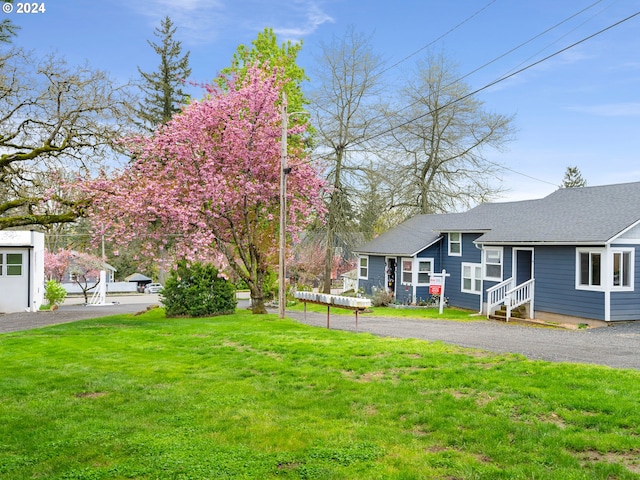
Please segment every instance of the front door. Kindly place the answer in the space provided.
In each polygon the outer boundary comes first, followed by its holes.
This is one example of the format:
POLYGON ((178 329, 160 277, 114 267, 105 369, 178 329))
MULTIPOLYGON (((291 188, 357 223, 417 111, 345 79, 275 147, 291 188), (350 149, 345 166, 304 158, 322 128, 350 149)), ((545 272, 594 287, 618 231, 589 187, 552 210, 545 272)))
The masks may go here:
POLYGON ((386 276, 387 290, 395 296, 396 274, 396 258, 392 257, 387 257, 386 262, 386 276))
POLYGON ((519 285, 533 278, 533 256, 534 252, 533 249, 524 249, 514 248, 513 260, 513 277, 516 281, 516 285, 519 285))

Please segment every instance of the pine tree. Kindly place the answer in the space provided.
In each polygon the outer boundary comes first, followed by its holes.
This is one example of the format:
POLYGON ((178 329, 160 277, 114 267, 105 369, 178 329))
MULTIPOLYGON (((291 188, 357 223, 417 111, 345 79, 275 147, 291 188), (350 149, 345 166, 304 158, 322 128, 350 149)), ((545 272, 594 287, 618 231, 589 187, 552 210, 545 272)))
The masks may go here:
MULTIPOLYGON (((0 43, 11 43, 13 37, 17 35, 17 31, 21 28, 16 25, 9 19, 3 19, 0 23, 0 43)), ((4 3, 12 4, 14 0, 4 0, 4 3)))
POLYGON ((570 188, 583 187, 587 185, 587 182, 582 175, 577 166, 573 167, 567 167, 561 187, 564 188, 570 188))
POLYGON ((168 15, 161 21, 160 28, 154 29, 154 35, 159 38, 160 43, 147 42, 160 57, 160 63, 158 71, 147 73, 137 68, 142 77, 141 88, 145 94, 144 102, 139 103, 138 117, 143 121, 139 124, 153 131, 158 125, 166 123, 173 115, 181 110, 181 106, 188 101, 188 95, 181 88, 183 81, 187 79, 191 73, 189 65, 189 51, 183 57, 181 43, 173 39, 176 28, 168 15))

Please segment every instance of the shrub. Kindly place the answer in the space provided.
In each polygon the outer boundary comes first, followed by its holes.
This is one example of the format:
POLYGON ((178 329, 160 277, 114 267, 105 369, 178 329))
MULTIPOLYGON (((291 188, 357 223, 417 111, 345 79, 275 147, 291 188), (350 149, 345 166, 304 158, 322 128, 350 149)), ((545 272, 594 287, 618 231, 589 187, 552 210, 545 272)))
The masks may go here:
POLYGON ((394 299, 393 294, 385 289, 374 289, 372 297, 372 306, 374 307, 387 306, 392 303, 394 299))
POLYGON ((50 280, 45 283, 45 288, 44 297, 47 301, 49 306, 58 305, 62 303, 66 297, 67 293, 61 283, 55 280, 50 280))
POLYGON ((267 301, 275 300, 278 296, 279 286, 277 273, 270 271, 265 274, 263 282, 263 289, 264 299, 267 301))
POLYGON ((169 276, 161 293, 161 301, 165 307, 167 317, 179 317, 184 316, 197 317, 221 315, 234 313, 237 303, 234 286, 227 280, 219 276, 219 272, 213 265, 196 262, 189 264, 182 260, 169 276))

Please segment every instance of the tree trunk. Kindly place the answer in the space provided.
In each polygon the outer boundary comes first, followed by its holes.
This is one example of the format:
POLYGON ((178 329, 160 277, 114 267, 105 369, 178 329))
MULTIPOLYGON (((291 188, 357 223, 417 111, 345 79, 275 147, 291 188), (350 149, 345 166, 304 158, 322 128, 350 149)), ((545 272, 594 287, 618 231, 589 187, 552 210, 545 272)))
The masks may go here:
POLYGON ((266 314, 267 312, 264 302, 264 295, 262 286, 262 282, 257 282, 249 285, 250 290, 251 302, 251 309, 254 314, 266 314))
MULTIPOLYGON (((323 289, 323 293, 331 294, 332 277, 333 265, 334 249, 333 244, 327 243, 324 270, 323 289)), ((333 229, 329 229, 327 236, 327 242, 333 242, 333 229)))

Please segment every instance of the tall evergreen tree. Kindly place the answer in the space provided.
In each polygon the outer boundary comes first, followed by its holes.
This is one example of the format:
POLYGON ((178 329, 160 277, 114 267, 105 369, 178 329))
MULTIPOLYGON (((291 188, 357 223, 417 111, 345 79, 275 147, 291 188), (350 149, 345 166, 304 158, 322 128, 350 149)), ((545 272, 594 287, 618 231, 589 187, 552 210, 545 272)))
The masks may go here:
POLYGON ((138 67, 142 80, 141 88, 145 95, 144 101, 140 103, 137 112, 141 121, 140 125, 152 131, 159 125, 167 122, 175 113, 179 112, 188 99, 188 95, 182 90, 181 85, 192 74, 189 65, 189 51, 182 55, 181 41, 174 40, 176 28, 170 18, 166 16, 161 22, 160 27, 154 30, 154 35, 159 39, 160 43, 147 42, 161 59, 158 71, 148 73, 143 71, 138 67))
MULTIPOLYGON (((17 36, 17 31, 21 28, 16 25, 9 19, 3 19, 0 23, 0 43, 12 43, 12 37, 17 36)), ((4 3, 13 3, 13 0, 4 0, 4 3)))
POLYGON ((583 187, 587 185, 587 181, 582 175, 580 171, 577 166, 574 167, 568 166, 565 173, 561 187, 564 188, 570 188, 583 187))

